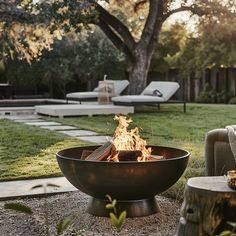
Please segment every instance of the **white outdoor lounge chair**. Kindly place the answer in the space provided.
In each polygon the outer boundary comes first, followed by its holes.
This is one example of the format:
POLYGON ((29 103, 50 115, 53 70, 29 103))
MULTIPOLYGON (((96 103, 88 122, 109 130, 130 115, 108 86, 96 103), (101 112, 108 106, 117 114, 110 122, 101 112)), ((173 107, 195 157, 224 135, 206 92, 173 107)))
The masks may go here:
MULTIPOLYGON (((96 87, 93 91, 89 92, 78 92, 68 93, 66 96, 67 101, 70 100, 82 101, 89 100, 96 100, 98 97, 98 87, 96 87)), ((127 80, 106 80, 108 81, 112 81, 114 84, 114 96, 118 96, 126 89, 129 84, 129 81, 127 80)))
POLYGON ((124 105, 128 106, 143 105, 158 105, 158 107, 163 103, 183 103, 184 107, 184 112, 186 112, 186 106, 185 99, 181 100, 182 101, 176 100, 170 100, 171 98, 176 92, 179 88, 180 87, 179 83, 175 82, 167 81, 153 81, 146 87, 140 95, 133 95, 121 96, 113 97, 112 100, 115 105, 124 105))

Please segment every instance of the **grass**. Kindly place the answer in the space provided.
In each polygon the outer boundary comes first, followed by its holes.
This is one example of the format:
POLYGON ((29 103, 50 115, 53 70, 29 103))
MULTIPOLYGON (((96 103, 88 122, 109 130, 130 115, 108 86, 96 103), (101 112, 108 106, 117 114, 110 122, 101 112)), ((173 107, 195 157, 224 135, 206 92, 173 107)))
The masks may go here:
POLYGON ((60 176, 61 172, 59 168, 55 157, 55 153, 66 147, 81 145, 85 145, 86 143, 73 138, 70 138, 62 134, 35 127, 22 124, 7 120, 0 120, 0 181, 9 180, 41 177, 56 176, 60 176))
MULTIPOLYGON (((193 176, 199 176, 204 175, 204 139, 207 132, 212 129, 224 127, 231 124, 235 124, 236 110, 236 105, 211 105, 187 104, 187 113, 182 113, 182 108, 178 105, 162 105, 160 112, 154 107, 141 107, 137 108, 136 113, 129 116, 133 119, 133 126, 137 126, 142 128, 141 134, 146 139, 148 144, 153 145, 159 145, 179 147, 190 151, 191 155, 187 170, 181 179, 168 193, 175 196, 182 195, 182 191, 186 179, 193 176)), ((0 176, 1 180, 23 178, 28 178, 42 176, 56 176, 60 174, 55 158, 55 152, 68 146, 85 145, 86 143, 67 137, 56 132, 43 130, 35 127, 31 127, 5 120, 0 120, 0 176)), ((56 118, 48 118, 48 120, 58 121, 64 124, 73 125, 83 129, 93 130, 101 134, 112 135, 116 126, 112 116, 94 116, 96 117, 56 118)))

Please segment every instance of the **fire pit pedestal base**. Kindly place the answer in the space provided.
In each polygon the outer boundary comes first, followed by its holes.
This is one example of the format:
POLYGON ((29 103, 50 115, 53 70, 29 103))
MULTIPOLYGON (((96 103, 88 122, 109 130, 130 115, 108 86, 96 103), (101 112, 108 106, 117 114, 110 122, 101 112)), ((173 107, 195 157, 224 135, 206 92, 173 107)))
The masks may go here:
MULTIPOLYGON (((154 198, 135 200, 124 200, 126 201, 117 200, 116 207, 118 213, 119 215, 122 211, 126 211, 127 215, 127 217, 138 217, 147 216, 159 212, 159 208, 157 204, 156 199, 153 197, 154 198)), ((106 208, 106 204, 110 203, 107 200, 94 198, 92 197, 89 202, 87 210, 87 212, 93 215, 98 216, 108 217, 110 211, 106 208)))

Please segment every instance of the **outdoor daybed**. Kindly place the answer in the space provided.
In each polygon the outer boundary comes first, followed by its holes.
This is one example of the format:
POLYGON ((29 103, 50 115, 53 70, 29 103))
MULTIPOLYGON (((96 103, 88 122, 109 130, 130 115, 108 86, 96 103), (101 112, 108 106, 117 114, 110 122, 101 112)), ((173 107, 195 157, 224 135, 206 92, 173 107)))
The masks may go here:
MULTIPOLYGON (((89 100, 95 100, 98 98, 99 94, 99 87, 96 87, 93 91, 87 92, 78 92, 68 93, 66 96, 67 101, 70 100, 82 101, 89 100)), ((114 86, 114 96, 118 96, 126 89, 129 84, 129 81, 127 80, 105 80, 108 82, 113 82, 114 86)))
POLYGON ((115 105, 124 105, 128 106, 143 105, 153 105, 157 104, 159 106, 164 103, 183 103, 184 107, 184 113, 186 110, 186 106, 185 99, 182 100, 184 101, 174 100, 170 100, 172 96, 176 93, 180 86, 177 82, 165 81, 153 81, 146 87, 140 95, 133 95, 121 96, 113 97, 112 100, 115 105))

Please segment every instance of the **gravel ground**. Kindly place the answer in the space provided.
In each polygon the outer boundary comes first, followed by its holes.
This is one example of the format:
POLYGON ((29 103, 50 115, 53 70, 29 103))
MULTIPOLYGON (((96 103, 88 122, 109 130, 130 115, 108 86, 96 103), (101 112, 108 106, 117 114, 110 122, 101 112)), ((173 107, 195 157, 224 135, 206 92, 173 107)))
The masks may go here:
POLYGON ((70 235, 93 236, 108 236, 112 235, 127 236, 171 236, 175 235, 179 218, 180 202, 160 196, 156 197, 161 211, 158 213, 147 217, 127 218, 123 228, 118 234, 117 230, 112 226, 109 218, 92 216, 85 212, 88 200, 88 196, 78 191, 69 193, 56 195, 45 198, 35 198, 16 200, 19 202, 30 206, 34 212, 33 216, 26 215, 21 213, 17 213, 4 209, 4 203, 13 201, 0 201, 0 236, 42 236, 46 235, 44 220, 44 201, 46 198, 47 204, 47 208, 49 216, 49 235, 56 235, 56 226, 60 219, 62 219, 67 216, 77 215, 75 222, 64 234, 66 236, 70 235))

